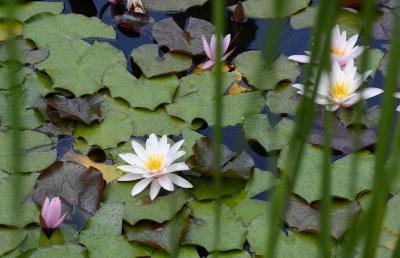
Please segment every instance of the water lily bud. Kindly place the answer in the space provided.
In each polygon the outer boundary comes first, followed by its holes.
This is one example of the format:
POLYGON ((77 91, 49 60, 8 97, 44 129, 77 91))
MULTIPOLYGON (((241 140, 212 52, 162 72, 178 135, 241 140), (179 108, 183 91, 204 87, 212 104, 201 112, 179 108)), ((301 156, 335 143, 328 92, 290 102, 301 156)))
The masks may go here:
POLYGON ((123 0, 109 0, 110 3, 115 5, 119 4, 123 4, 123 0))
POLYGON ((232 16, 231 15, 231 20, 235 22, 242 23, 246 21, 247 19, 245 13, 245 11, 241 2, 239 2, 236 6, 232 16))
POLYGON ((44 231, 48 237, 50 237, 52 232, 57 228, 63 223, 65 219, 67 214, 61 215, 62 209, 61 202, 59 198, 59 197, 52 198, 51 201, 47 196, 42 206, 41 216, 40 219, 41 225, 44 231))

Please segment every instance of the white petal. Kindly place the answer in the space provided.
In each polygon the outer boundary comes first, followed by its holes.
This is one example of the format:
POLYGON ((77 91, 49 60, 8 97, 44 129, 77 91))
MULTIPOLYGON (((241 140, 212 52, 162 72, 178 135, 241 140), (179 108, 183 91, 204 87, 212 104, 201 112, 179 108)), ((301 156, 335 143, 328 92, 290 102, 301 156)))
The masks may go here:
POLYGON ((168 139, 166 135, 165 135, 163 136, 162 136, 159 143, 157 152, 161 154, 161 155, 165 157, 167 156, 170 149, 170 144, 168 144, 168 139))
POLYGON ((320 105, 327 105, 331 103, 331 100, 327 97, 323 95, 318 94, 315 99, 315 103, 319 104, 320 105))
POLYGON ((143 175, 135 174, 127 173, 129 174, 126 174, 118 178, 118 181, 132 181, 137 180, 143 178, 143 175))
POLYGON ((167 190, 169 191, 173 191, 174 189, 174 188, 173 184, 171 180, 168 176, 164 175, 162 176, 157 178, 158 181, 161 186, 162 187, 167 190))
POLYGON ((298 89, 297 93, 300 94, 304 95, 304 85, 300 84, 293 84, 292 87, 298 89))
POLYGON ((142 160, 146 161, 147 159, 146 151, 143 147, 142 145, 137 142, 133 140, 132 141, 132 146, 135 152, 142 160))
POLYGON ((328 111, 332 111, 333 112, 337 110, 340 106, 335 104, 336 105, 327 105, 325 106, 328 111))
POLYGON ((396 111, 400 112, 400 105, 399 105, 396 110, 396 111))
POLYGON ((346 51, 349 51, 353 49, 358 39, 359 35, 357 34, 354 35, 348 39, 346 47, 346 51))
POLYGON ((159 147, 159 143, 156 135, 155 134, 151 134, 146 141, 146 154, 153 154, 157 153, 159 147))
POLYGON ((212 58, 210 59, 215 59, 216 57, 216 38, 215 34, 213 34, 210 41, 210 46, 211 56, 212 58))
POLYGON ((117 166, 117 168, 125 172, 131 173, 134 174, 146 174, 148 173, 147 170, 143 169, 144 168, 128 165, 119 165, 121 166, 117 166))
POLYGON ((178 171, 182 171, 189 170, 189 167, 183 162, 178 163, 172 164, 166 168, 166 173, 168 173, 178 171))
POLYGON ((365 89, 359 94, 361 94, 361 98, 366 99, 368 99, 376 96, 384 92, 382 91, 384 90, 377 88, 370 87, 365 89))
POLYGON ((168 174, 167 176, 171 179, 174 184, 180 187, 185 188, 192 188, 193 186, 190 182, 183 178, 177 175, 173 174, 168 174))
POLYGON ((288 59, 294 61, 301 63, 309 63, 310 61, 310 57, 306 55, 291 55, 293 56, 289 56, 288 59))
POLYGON ((348 98, 344 101, 343 100, 342 105, 346 107, 350 107, 352 106, 359 101, 360 101, 361 97, 362 96, 358 93, 354 94, 348 98))
POLYGON ((152 178, 145 178, 143 179, 137 183, 136 184, 133 188, 131 192, 131 195, 134 196, 138 194, 144 190, 150 183, 152 180, 152 178))
POLYGON ((170 151, 171 152, 176 152, 180 149, 184 142, 184 140, 181 140, 177 142, 171 146, 170 151))
POLYGON ((227 34, 223 40, 223 54, 226 52, 229 47, 231 38, 231 36, 229 33, 228 36, 227 34))
POLYGON ((203 46, 203 48, 208 58, 211 59, 213 58, 211 53, 210 48, 208 44, 207 40, 204 35, 201 35, 202 42, 203 46))
POLYGON ((396 93, 394 95, 395 97, 400 99, 400 92, 396 93))
POLYGON ((126 153, 122 154, 119 154, 119 157, 129 164, 135 166, 143 167, 144 169, 144 160, 142 159, 138 156, 134 154, 130 153, 126 153))
POLYGON ((161 187, 157 180, 153 180, 150 187, 150 196, 151 200, 154 200, 158 194, 161 188, 161 187))
POLYGON ((361 55, 364 50, 364 47, 356 46, 357 47, 353 48, 351 54, 350 54, 352 59, 354 59, 358 57, 360 55, 361 55))

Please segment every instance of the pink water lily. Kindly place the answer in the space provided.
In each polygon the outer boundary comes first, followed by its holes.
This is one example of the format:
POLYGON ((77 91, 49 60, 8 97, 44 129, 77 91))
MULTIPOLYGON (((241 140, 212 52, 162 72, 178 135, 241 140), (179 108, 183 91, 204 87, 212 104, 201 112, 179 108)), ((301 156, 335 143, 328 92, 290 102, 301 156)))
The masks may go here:
MULTIPOLYGON (((210 45, 207 41, 207 40, 203 34, 201 37, 204 50, 209 60, 208 60, 203 64, 202 65, 202 69, 205 70, 210 69, 215 63, 217 58, 216 53, 216 36, 213 34, 210 41, 210 45)), ((223 41, 222 52, 222 56, 221 60, 224 61, 231 53, 232 52, 226 53, 229 47, 231 39, 231 35, 229 34, 224 37, 223 41)))
POLYGON ((42 206, 41 217, 41 223, 43 228, 46 229, 55 229, 59 227, 62 224, 66 217, 67 213, 63 215, 61 215, 62 209, 61 202, 59 198, 59 197, 52 198, 51 201, 47 196, 42 206))
MULTIPOLYGON (((331 58, 333 62, 338 62, 342 69, 349 61, 353 60, 359 56, 363 51, 365 47, 357 46, 356 45, 359 35, 357 34, 351 37, 347 41, 347 35, 346 31, 341 32, 339 27, 340 26, 336 25, 332 32, 331 45, 331 58)), ((306 55, 293 55, 288 57, 288 59, 301 63, 310 63, 310 52, 306 51, 306 55)))
POLYGON ((122 0, 108 0, 110 3, 115 5, 119 4, 123 4, 124 1, 122 0))
MULTIPOLYGON (((395 97, 399 99, 400 99, 400 92, 396 93, 395 92, 395 97)), ((396 110, 399 112, 400 112, 400 105, 399 105, 396 110)))

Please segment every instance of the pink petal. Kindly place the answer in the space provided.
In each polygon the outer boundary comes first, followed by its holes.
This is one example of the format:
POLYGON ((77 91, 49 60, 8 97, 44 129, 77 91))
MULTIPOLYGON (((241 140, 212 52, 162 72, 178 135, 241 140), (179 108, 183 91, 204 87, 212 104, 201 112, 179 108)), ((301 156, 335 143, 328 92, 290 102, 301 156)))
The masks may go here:
POLYGON ((209 60, 207 61, 202 65, 202 69, 205 70, 207 70, 211 68, 215 63, 215 61, 213 60, 209 60))
POLYGON ((231 39, 231 35, 229 34, 227 35, 226 35, 223 41, 223 54, 228 50, 230 43, 231 39))
POLYGON ((203 48, 208 58, 211 59, 213 58, 212 55, 210 48, 208 44, 207 40, 204 35, 201 35, 202 42, 203 46, 203 48))
POLYGON ((67 213, 65 213, 53 226, 52 228, 58 228, 64 221, 67 215, 67 213))
POLYGON ((61 215, 61 202, 59 198, 58 197, 51 199, 48 209, 47 216, 44 218, 47 225, 51 228, 55 228, 55 226, 58 220, 60 219, 61 215))
POLYGON ((48 197, 46 197, 44 202, 42 206, 42 210, 41 214, 44 219, 47 215, 49 204, 50 201, 48 197))
POLYGON ((216 37, 213 33, 210 43, 210 47, 211 55, 212 58, 209 59, 215 59, 216 55, 216 37))

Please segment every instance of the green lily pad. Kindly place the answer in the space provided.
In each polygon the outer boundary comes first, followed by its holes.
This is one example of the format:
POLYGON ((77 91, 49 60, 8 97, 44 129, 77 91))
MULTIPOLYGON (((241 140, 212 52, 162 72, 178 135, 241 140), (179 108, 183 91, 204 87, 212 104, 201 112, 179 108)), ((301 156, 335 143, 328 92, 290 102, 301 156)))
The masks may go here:
POLYGON ((50 138, 44 134, 32 131, 21 131, 20 135, 21 139, 21 145, 22 153, 11 153, 13 142, 12 131, 8 131, 6 132, 0 133, 0 145, 4 147, 0 151, 0 170, 10 172, 12 172, 12 157, 19 157, 20 161, 19 170, 20 173, 29 172, 36 172, 44 169, 51 165, 56 159, 56 155, 55 142, 50 138))
POLYGON ((263 216, 268 216, 270 215, 266 213, 270 211, 270 204, 271 203, 260 200, 252 199, 245 199, 236 205, 233 209, 236 214, 239 215, 247 227, 251 223, 253 219, 254 219, 260 215, 263 214, 263 216))
MULTIPOLYGON (((49 2, 31 1, 33 2, 28 2, 21 5, 18 5, 15 9, 15 19, 16 19, 22 22, 26 21, 32 17, 38 14, 42 13, 59 14, 63 11, 64 7, 64 3, 62 2, 49 2)), ((1 6, 0 11, 0 18, 5 18, 9 17, 9 12, 7 8, 1 6)))
POLYGON ((175 92, 179 84, 179 82, 176 76, 168 76, 151 79, 142 78, 138 80, 124 67, 117 66, 110 69, 106 72, 103 78, 103 84, 110 89, 112 97, 117 98, 121 98, 128 102, 132 107, 143 108, 153 110, 162 104, 167 103, 171 103, 175 92))
MULTIPOLYGON (((366 66, 365 71, 367 71, 369 70, 373 72, 377 71, 380 66, 382 60, 384 56, 384 54, 382 50, 378 49, 368 49, 365 51, 368 51, 368 62, 366 66)), ((362 66, 362 55, 360 55, 357 59, 355 59, 356 65, 360 70, 362 66)))
MULTIPOLYGON (((377 126, 379 122, 381 114, 381 110, 379 106, 377 105, 372 107, 371 107, 364 111, 362 112, 364 113, 360 120, 361 124, 362 124, 369 128, 372 128, 377 126)), ((339 109, 337 113, 337 115, 341 122, 346 126, 356 124, 357 120, 356 121, 357 116, 355 115, 357 115, 354 109, 346 108, 348 109, 339 109)))
POLYGON ((105 204, 89 221, 86 230, 82 231, 80 235, 80 242, 87 247, 90 257, 124 257, 128 258, 147 255, 146 253, 136 246, 132 245, 121 235, 122 229, 122 221, 124 209, 122 204, 115 203, 113 204, 105 204))
MULTIPOLYGON (((338 160, 333 163, 332 168, 332 184, 331 195, 333 196, 350 200, 354 200, 358 194, 371 189, 373 181, 375 157, 371 153, 364 151, 365 152, 354 153, 338 160), (354 159, 358 159, 357 173, 353 168, 352 164, 354 159)), ((293 190, 294 193, 300 196, 310 203, 321 199, 322 166, 323 156, 323 150, 306 144, 300 167, 298 173, 295 186, 293 190)), ((278 166, 284 173, 286 170, 289 157, 288 156, 288 148, 285 148, 281 154, 278 162, 278 166)))
POLYGON ((143 0, 143 2, 145 6, 148 10, 159 12, 183 12, 187 10, 189 8, 195 6, 201 6, 206 2, 209 0, 165 0, 161 1, 157 0, 143 0))
POLYGON ((26 40, 20 39, 15 42, 5 43, 0 47, 0 59, 2 62, 9 61, 11 60, 8 53, 9 49, 9 44, 15 44, 18 49, 19 54, 18 58, 14 58, 14 60, 21 63, 22 64, 35 64, 39 63, 44 60, 49 56, 49 50, 44 48, 38 49, 36 49, 34 45, 26 40))
MULTIPOLYGON (((182 78, 177 94, 173 103, 166 106, 166 110, 169 115, 178 117, 190 124, 196 119, 203 119, 210 126, 215 125, 215 99, 214 95, 215 87, 214 83, 215 81, 213 74, 209 72, 207 72, 200 75, 190 75, 182 78)), ((242 122, 243 118, 251 114, 259 113, 264 104, 264 97, 257 91, 248 93, 244 93, 233 96, 222 96, 223 108, 223 116, 222 126, 228 126, 238 124, 242 122)), ((225 73, 223 85, 224 91, 236 80, 235 74, 225 73)))
POLYGON ((182 144, 182 148, 186 153, 187 154, 183 157, 186 159, 192 155, 193 153, 193 147, 197 140, 198 140, 204 137, 205 136, 201 134, 188 128, 182 130, 182 137, 185 141, 183 145, 182 144))
POLYGON ((190 181, 194 187, 189 190, 196 200, 207 200, 216 199, 220 197, 232 195, 237 193, 241 191, 246 185, 246 181, 236 178, 224 178, 221 183, 220 187, 217 187, 213 181, 213 179, 208 177, 202 177, 198 178, 191 178, 190 181))
POLYGON ((130 110, 126 107, 114 100, 107 97, 102 104, 102 109, 104 116, 104 120, 100 123, 96 123, 89 125, 78 123, 74 132, 74 136, 84 138, 88 145, 93 146, 98 146, 105 149, 116 147, 119 143, 128 141, 133 132, 133 122, 131 116, 130 110), (118 131, 118 133, 111 133, 114 131, 118 131))
POLYGON ((234 213, 232 209, 227 206, 223 205, 220 207, 221 215, 221 222, 219 231, 220 237, 219 245, 215 247, 214 237, 217 232, 215 226, 215 202, 210 202, 202 203, 194 201, 189 204, 195 222, 191 224, 183 240, 183 244, 189 244, 200 245, 210 252, 217 251, 225 251, 237 249, 242 249, 246 236, 246 230, 242 220, 238 215, 234 213))
POLYGON ((50 57, 43 62, 35 66, 40 70, 45 70, 50 76, 54 83, 53 88, 59 88, 69 91, 78 97, 82 95, 94 93, 103 87, 102 80, 105 72, 113 67, 118 66, 126 67, 127 62, 123 54, 117 49, 107 43, 96 42, 92 45, 80 40, 64 40, 59 42, 50 44, 49 46, 51 53, 50 57))
POLYGON ((292 87, 288 82, 280 84, 273 90, 268 91, 266 98, 266 104, 272 113, 283 115, 289 114, 290 115, 295 115, 299 102, 301 95, 298 94, 296 89, 292 87))
MULTIPOLYGON (((183 247, 179 248, 179 252, 176 257, 177 258, 200 258, 196 248, 187 246, 188 247, 183 247)), ((171 256, 163 252, 161 252, 155 251, 151 256, 151 258, 168 258, 171 256)))
POLYGON ((287 57, 283 56, 278 57, 269 68, 262 57, 262 52, 258 50, 244 52, 235 58, 234 62, 237 68, 237 70, 241 72, 242 76, 246 78, 249 84, 261 90, 269 90, 273 89, 281 82, 290 81, 288 82, 293 82, 299 77, 300 73, 300 67, 298 64, 287 59, 287 57))
POLYGON ((243 123, 243 127, 245 134, 246 139, 256 141, 264 148, 266 152, 270 152, 280 150, 284 148, 288 143, 289 141, 295 126, 295 122, 291 120, 284 118, 277 124, 274 126, 271 125, 269 121, 268 115, 264 114, 256 114, 247 117, 243 123))
POLYGON ((241 250, 243 251, 239 251, 221 252, 216 252, 212 253, 208 256, 206 257, 211 258, 249 258, 252 256, 245 250, 241 250))
POLYGON ((137 202, 126 202, 125 207, 124 220, 126 220, 129 224, 134 225, 141 220, 149 220, 161 223, 171 219, 178 211, 180 211, 187 201, 189 196, 182 190, 178 190, 166 196, 161 197, 156 200, 152 202, 146 197, 141 200, 137 202))
POLYGON ((66 245, 54 245, 52 246, 39 248, 35 250, 31 253, 29 257, 32 258, 40 258, 53 257, 74 258, 85 258, 84 252, 85 250, 82 246, 74 244, 70 244, 66 245))
MULTIPOLYGON (((277 15, 275 5, 276 1, 272 0, 247 0, 242 3, 245 11, 246 16, 251 18, 262 19, 277 18, 284 17, 292 15, 301 10, 309 6, 310 2, 309 0, 286 0, 282 6, 280 15, 277 15)), ((236 5, 228 7, 232 12, 236 6, 236 5)))
POLYGON ((391 198, 388 202, 384 220, 383 222, 381 238, 380 239, 380 245, 388 249, 393 250, 397 244, 399 237, 399 233, 400 224, 397 218, 400 211, 400 195, 398 194, 391 198))
MULTIPOLYGON (((60 14, 62 15, 50 16, 46 16, 40 19, 37 19, 25 25, 23 31, 24 38, 33 40, 38 47, 45 47, 51 43, 57 42, 62 45, 69 41, 74 39, 97 38, 115 39, 116 34, 112 26, 104 24, 97 17, 88 17, 78 14, 60 14)), ((103 55, 104 61, 108 61, 110 60, 103 55)), ((64 58, 68 57, 68 54, 65 54, 64 58)))
POLYGON ((10 226, 23 227, 31 223, 39 223, 39 213, 38 209, 34 203, 30 200, 25 200, 25 197, 32 191, 38 175, 33 173, 26 175, 13 175, 0 178, 0 224, 10 226), (18 195, 15 194, 16 190, 15 187, 18 187, 18 195))
POLYGON ((174 74, 182 71, 187 70, 191 67, 192 63, 192 59, 185 55, 173 53, 167 53, 162 56, 159 55, 159 49, 158 45, 154 44, 146 44, 134 49, 131 54, 133 60, 141 69, 144 75, 148 78, 156 76, 164 75, 169 74, 174 74))
POLYGON ((17 248, 26 237, 26 232, 20 229, 0 228, 0 254, 1 256, 17 248))
POLYGON ((148 191, 146 190, 135 196, 131 196, 131 191, 137 182, 116 182, 116 181, 108 184, 103 193, 103 199, 105 203, 126 203, 130 202, 134 203, 138 203, 143 197, 148 196, 148 191))

